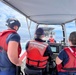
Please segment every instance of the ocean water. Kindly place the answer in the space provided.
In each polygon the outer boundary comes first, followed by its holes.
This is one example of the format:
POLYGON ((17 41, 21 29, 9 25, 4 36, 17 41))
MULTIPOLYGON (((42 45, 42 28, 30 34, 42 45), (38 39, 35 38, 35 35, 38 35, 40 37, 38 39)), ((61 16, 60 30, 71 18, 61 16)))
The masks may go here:
POLYGON ((21 47, 23 51, 25 51, 26 43, 25 41, 25 43, 21 43, 21 47))
POLYGON ((21 57, 24 53, 26 51, 25 46, 26 48, 26 41, 25 43, 21 43, 21 46, 22 50, 20 56, 21 57))

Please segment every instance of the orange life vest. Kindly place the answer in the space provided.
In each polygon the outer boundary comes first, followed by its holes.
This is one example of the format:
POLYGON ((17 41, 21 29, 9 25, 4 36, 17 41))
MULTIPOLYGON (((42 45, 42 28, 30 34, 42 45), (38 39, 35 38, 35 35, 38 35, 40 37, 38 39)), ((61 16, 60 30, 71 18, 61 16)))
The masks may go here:
POLYGON ((50 43, 55 43, 55 42, 54 38, 51 38, 49 39, 50 43))
POLYGON ((64 72, 68 72, 71 71, 76 72, 76 53, 73 52, 72 48, 68 47, 70 48, 66 48, 64 49, 68 55, 69 59, 69 60, 63 67, 61 64, 57 66, 59 66, 58 69, 60 67, 62 69, 58 71, 64 72))
MULTIPOLYGON (((3 49, 7 51, 7 50, 8 44, 7 46, 6 40, 9 34, 13 33, 17 33, 16 32, 15 30, 6 30, 2 32, 0 32, 0 45, 3 49)), ((19 43, 18 53, 18 57, 21 52, 21 47, 19 43)))
POLYGON ((33 66, 39 68, 45 68, 47 63, 48 56, 45 57, 43 56, 46 49, 48 45, 49 44, 47 44, 40 42, 34 41, 30 41, 29 44, 27 51, 27 58, 26 63, 31 66, 33 66))

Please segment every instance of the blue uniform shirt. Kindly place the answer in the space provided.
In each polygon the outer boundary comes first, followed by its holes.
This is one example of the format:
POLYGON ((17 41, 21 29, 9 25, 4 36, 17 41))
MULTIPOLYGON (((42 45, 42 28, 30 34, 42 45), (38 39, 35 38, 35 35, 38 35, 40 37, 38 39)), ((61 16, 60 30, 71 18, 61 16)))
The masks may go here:
POLYGON ((20 37, 17 33, 13 33, 11 34, 7 37, 6 43, 7 42, 8 43, 10 41, 15 41, 19 43, 20 41, 20 37))
POLYGON ((62 63, 63 66, 66 64, 69 58, 66 52, 64 51, 66 50, 61 50, 58 56, 63 62, 62 63))

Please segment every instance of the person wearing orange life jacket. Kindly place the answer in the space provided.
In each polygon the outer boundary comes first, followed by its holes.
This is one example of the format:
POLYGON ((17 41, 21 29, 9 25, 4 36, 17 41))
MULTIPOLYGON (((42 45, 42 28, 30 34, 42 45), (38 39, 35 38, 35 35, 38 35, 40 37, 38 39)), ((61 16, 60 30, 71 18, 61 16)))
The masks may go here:
POLYGON ((52 43, 56 43, 56 42, 52 35, 51 35, 49 39, 49 42, 52 43))
POLYGON ((27 56, 26 61, 26 65, 29 69, 34 70, 40 70, 41 69, 42 70, 46 68, 47 61, 48 58, 52 56, 53 53, 52 52, 49 45, 43 40, 42 39, 44 36, 44 30, 42 28, 38 28, 35 33, 35 39, 27 42, 26 46, 27 56), (43 59, 46 60, 45 62, 41 62, 43 59))
POLYGON ((56 62, 58 71, 58 75, 76 75, 76 31, 75 31, 71 33, 70 32, 69 41, 69 45, 71 46, 64 48, 59 54, 57 58, 56 56, 56 62))
POLYGON ((20 26, 20 22, 18 20, 11 18, 6 21, 6 26, 7 24, 8 29, 3 31, 4 32, 0 32, 0 75, 16 75, 16 66, 20 66, 22 63, 21 59, 20 61, 19 58, 19 54, 21 53, 20 38, 19 34, 17 33, 17 29, 18 30, 20 26))

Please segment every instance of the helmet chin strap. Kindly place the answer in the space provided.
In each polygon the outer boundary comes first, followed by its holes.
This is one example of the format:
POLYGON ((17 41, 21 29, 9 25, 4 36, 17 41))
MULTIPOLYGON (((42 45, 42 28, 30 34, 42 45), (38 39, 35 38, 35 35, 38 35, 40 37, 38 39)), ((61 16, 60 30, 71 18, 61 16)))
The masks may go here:
POLYGON ((11 27, 7 27, 10 29, 14 29, 13 30, 17 31, 17 30, 11 27))
POLYGON ((16 31, 18 31, 19 27, 17 28, 13 27, 9 27, 12 29, 16 31))
POLYGON ((16 30, 14 27, 13 30, 17 31, 18 31, 18 29, 16 30))

